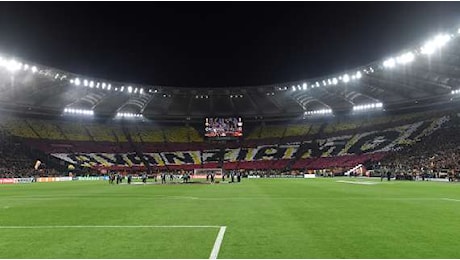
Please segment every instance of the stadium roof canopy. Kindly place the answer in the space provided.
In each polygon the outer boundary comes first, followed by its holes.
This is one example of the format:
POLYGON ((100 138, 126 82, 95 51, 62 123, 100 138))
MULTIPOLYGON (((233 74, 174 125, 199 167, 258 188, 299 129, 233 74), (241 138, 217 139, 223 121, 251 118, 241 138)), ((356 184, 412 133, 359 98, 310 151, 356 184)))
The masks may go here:
POLYGON ((147 118, 156 119, 181 119, 200 118, 208 116, 240 116, 248 118, 297 118, 305 115, 338 114, 376 109, 395 110, 437 103, 448 102, 459 93, 460 83, 460 29, 434 36, 426 41, 388 57, 351 69, 322 77, 262 86, 244 86, 221 88, 182 88, 170 86, 137 85, 124 82, 115 82, 108 79, 90 78, 0 54, 0 107, 9 110, 57 115, 67 112, 107 117, 114 117, 118 114, 126 116, 142 115, 147 118))

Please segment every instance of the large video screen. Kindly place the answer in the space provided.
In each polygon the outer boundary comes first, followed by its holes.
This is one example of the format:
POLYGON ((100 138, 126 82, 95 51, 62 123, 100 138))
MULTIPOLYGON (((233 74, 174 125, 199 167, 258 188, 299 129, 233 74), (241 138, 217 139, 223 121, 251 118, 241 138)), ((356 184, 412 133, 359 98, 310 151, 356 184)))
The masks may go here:
POLYGON ((237 118, 231 117, 233 118, 205 118, 205 136, 210 137, 239 137, 243 136, 243 123, 241 118, 237 118))

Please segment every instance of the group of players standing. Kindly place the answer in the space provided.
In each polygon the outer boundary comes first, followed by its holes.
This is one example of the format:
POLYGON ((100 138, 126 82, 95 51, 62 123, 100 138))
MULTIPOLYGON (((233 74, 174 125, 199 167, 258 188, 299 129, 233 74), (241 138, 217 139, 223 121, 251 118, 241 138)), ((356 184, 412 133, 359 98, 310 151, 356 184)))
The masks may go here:
MULTIPOLYGON (((109 176, 109 184, 121 184, 126 177, 127 180, 127 184, 131 184, 133 178, 133 174, 127 174, 125 178, 125 176, 119 173, 110 173, 109 176)), ((154 182, 158 182, 158 175, 160 176, 161 181, 162 185, 167 183, 167 179, 169 176, 169 181, 171 182, 178 177, 171 173, 167 174, 168 173, 158 173, 160 174, 154 174, 152 175, 154 182)), ((180 178, 184 183, 188 183, 189 182, 191 178, 190 174, 185 173, 180 176, 180 178)), ((142 183, 146 184, 149 177, 146 173, 142 173, 139 177, 142 181, 142 183)))
MULTIPOLYGON (((171 173, 160 173, 158 174, 154 174, 152 175, 154 182, 158 182, 158 177, 159 175, 162 184, 166 184, 169 176, 169 182, 173 182, 175 178, 182 179, 182 183, 186 183, 190 182, 191 176, 190 174, 186 173, 181 174, 179 177, 171 173)), ((109 173, 109 184, 119 184, 123 183, 123 179, 127 178, 127 184, 131 184, 133 178, 133 174, 127 174, 126 177, 120 173, 109 173)), ((232 173, 222 174, 222 182, 229 178, 231 183, 236 182, 241 182, 242 175, 238 172, 230 172, 232 173)), ((215 173, 210 173, 206 175, 206 181, 213 183, 215 183, 215 179, 216 175, 215 173)), ((142 183, 146 184, 149 177, 146 173, 142 173, 139 177, 142 181, 142 183)))

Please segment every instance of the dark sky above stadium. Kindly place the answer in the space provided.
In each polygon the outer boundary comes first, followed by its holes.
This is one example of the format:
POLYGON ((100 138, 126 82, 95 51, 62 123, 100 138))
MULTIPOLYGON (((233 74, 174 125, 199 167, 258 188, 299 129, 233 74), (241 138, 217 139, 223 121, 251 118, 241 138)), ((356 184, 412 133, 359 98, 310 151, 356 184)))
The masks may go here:
POLYGON ((134 83, 192 87, 217 87, 267 84, 306 79, 338 72, 384 58, 416 43, 420 43, 444 29, 460 27, 460 3, 452 2, 293 2, 184 2, 136 2, 95 3, 87 2, 0 3, 0 52, 50 66, 89 76, 134 83))

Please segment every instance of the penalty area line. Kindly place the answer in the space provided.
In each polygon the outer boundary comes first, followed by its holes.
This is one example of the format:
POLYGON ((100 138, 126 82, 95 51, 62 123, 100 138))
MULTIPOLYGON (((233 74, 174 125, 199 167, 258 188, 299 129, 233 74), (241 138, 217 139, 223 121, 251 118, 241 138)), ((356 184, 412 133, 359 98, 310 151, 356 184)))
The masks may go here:
POLYGON ((226 230, 226 226, 221 226, 220 228, 214 244, 211 254, 209 258, 210 259, 217 259, 220 249, 224 236, 226 230))

